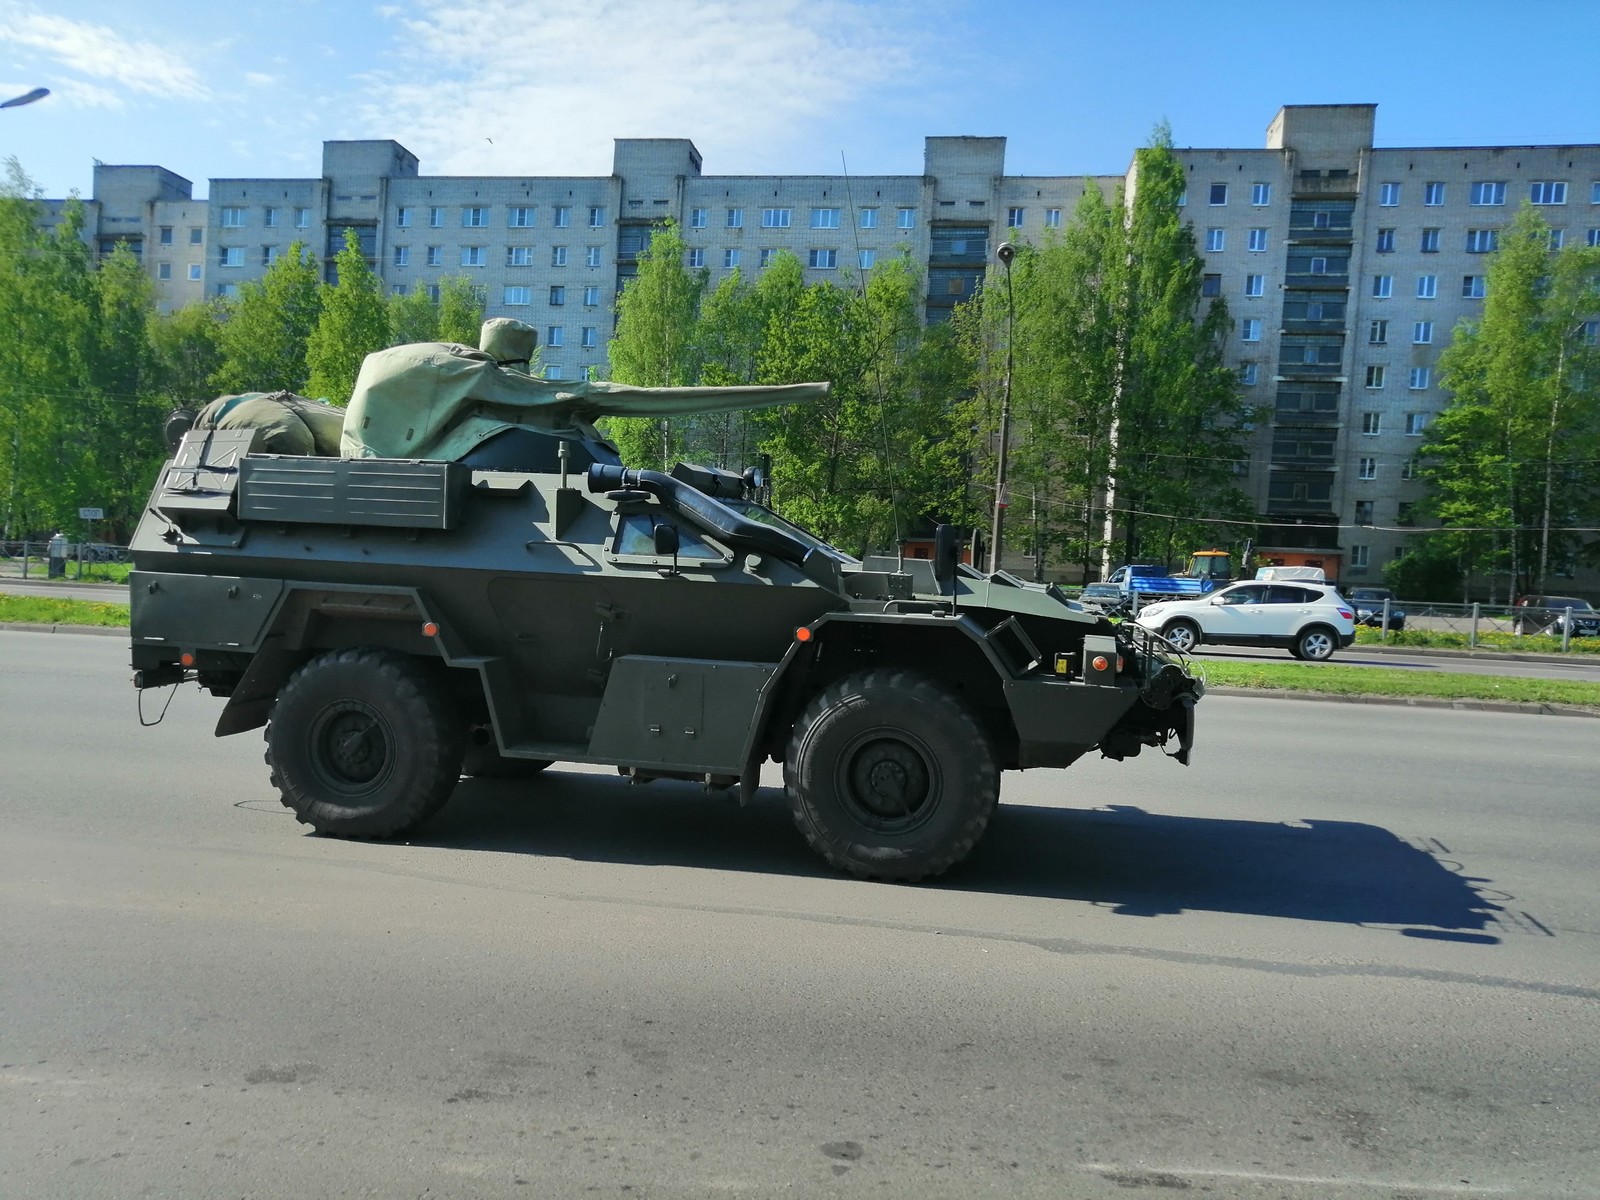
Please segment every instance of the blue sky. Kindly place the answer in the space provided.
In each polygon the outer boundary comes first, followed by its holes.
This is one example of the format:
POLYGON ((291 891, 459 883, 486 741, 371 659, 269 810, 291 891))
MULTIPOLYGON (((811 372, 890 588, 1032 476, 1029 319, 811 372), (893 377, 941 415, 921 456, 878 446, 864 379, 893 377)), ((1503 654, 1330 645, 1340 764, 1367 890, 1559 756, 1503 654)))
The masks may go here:
POLYGON ((1349 0, 1339 5, 1153 0, 628 0, 278 0, 271 4, 128 0, 0 0, 0 99, 46 85, 54 95, 30 107, 0 111, 0 158, 14 156, 45 194, 90 193, 92 162, 161 164, 193 180, 203 196, 208 178, 317 175, 322 139, 394 137, 420 156, 424 174, 608 174, 613 137, 689 136, 702 152, 706 174, 839 173, 919 174, 924 135, 1006 135, 1010 174, 1118 173, 1158 121, 1169 120, 1179 146, 1257 146, 1281 103, 1377 102, 1379 146, 1600 142, 1600 1, 1538 0, 1518 6, 1474 0, 1349 0))

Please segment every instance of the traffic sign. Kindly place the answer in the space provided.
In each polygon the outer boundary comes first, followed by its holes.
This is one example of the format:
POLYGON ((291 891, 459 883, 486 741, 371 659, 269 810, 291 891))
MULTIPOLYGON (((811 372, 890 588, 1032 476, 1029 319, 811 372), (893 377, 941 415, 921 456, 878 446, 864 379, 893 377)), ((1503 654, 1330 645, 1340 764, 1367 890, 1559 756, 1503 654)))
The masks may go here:
POLYGON ((90 521, 96 521, 105 519, 103 509, 96 507, 83 507, 78 510, 78 514, 81 520, 90 521))

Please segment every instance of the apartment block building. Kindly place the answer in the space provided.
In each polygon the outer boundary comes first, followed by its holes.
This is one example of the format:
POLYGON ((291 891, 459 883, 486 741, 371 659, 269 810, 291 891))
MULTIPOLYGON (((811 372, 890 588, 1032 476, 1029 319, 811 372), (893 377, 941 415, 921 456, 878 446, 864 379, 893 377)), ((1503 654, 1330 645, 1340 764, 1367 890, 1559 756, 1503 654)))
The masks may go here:
MULTIPOLYGON (((96 166, 89 235, 102 251, 126 240, 155 279, 164 308, 235 293, 299 240, 321 257, 328 273, 348 227, 391 291, 436 290, 445 275, 467 275, 484 294, 489 314, 516 317, 540 328, 544 371, 552 379, 603 375, 618 289, 634 273, 653 226, 670 217, 682 227, 690 268, 707 270, 713 286, 731 270, 756 275, 780 249, 793 251, 812 280, 860 275, 891 255, 908 253, 924 270, 926 319, 940 321, 977 290, 999 241, 1042 239, 1068 222, 1085 186, 1137 188, 1137 176, 1007 176, 1003 137, 927 137, 922 175, 722 176, 704 174, 700 153, 688 138, 616 139, 610 176, 447 177, 421 175, 417 157, 393 140, 326 141, 317 179, 211 179, 209 201, 193 201, 189 182, 159 167, 96 166)), ((1522 200, 1540 205, 1561 240, 1600 244, 1600 145, 1375 148, 1376 104, 1285 106, 1270 122, 1261 148, 1178 150, 1189 180, 1184 206, 1205 260, 1204 292, 1225 299, 1236 322, 1229 350, 1248 396, 1264 413, 1240 478, 1261 516, 1260 549, 1284 561, 1319 561, 1345 581, 1378 580, 1382 562, 1404 551, 1421 490, 1415 459, 1429 423, 1445 403, 1436 363, 1458 320, 1481 311, 1486 256, 1522 200)))

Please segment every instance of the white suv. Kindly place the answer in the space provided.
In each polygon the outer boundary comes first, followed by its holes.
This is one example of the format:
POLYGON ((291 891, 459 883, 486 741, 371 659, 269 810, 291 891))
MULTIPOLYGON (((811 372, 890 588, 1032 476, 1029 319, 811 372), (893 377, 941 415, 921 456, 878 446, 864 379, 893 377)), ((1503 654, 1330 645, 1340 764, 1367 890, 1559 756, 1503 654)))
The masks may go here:
POLYGON ((1246 581, 1221 589, 1203 598, 1162 602, 1145 606, 1136 617, 1137 624, 1160 633, 1178 650, 1186 653, 1202 643, 1283 647, 1302 660, 1321 661, 1330 658, 1336 649, 1347 647, 1355 640, 1354 610, 1333 586, 1299 581, 1288 583, 1246 581))

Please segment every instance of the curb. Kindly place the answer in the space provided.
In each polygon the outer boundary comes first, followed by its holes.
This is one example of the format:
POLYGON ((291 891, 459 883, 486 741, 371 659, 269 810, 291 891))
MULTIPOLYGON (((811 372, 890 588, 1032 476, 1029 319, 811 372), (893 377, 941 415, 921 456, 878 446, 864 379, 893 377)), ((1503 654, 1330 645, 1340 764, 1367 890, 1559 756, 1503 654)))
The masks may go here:
POLYGON ((95 626, 64 624, 36 624, 13 622, 0 622, 0 631, 44 633, 85 634, 100 636, 116 636, 127 639, 130 635, 129 627, 113 626, 95 626))
POLYGON ((1568 705, 1428 697, 1394 696, 1370 694, 1342 694, 1270 688, 1245 688, 1207 685, 1206 694, 1253 698, 1287 699, 1326 702, 1448 709, 1467 711, 1600 718, 1600 710, 1568 705))
POLYGON ((1561 654, 1527 653, 1508 651, 1399 646, 1379 644, 1357 644, 1344 649, 1341 653, 1373 653, 1383 655, 1456 658, 1541 663, 1568 664, 1585 661, 1593 656, 1580 652, 1561 654))

